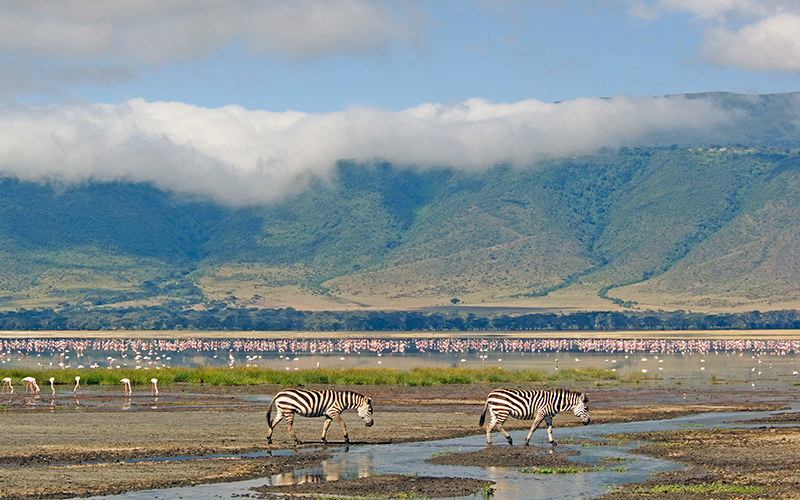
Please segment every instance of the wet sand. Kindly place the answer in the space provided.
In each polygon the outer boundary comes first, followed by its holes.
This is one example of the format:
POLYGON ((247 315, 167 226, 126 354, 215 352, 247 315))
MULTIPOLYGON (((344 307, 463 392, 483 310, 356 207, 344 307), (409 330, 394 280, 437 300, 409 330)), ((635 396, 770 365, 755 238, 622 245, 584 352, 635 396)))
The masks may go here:
MULTIPOLYGON (((323 420, 296 418, 294 431, 309 444, 295 449, 282 423, 275 431, 272 445, 266 444, 266 400, 258 396, 276 393, 278 386, 234 387, 166 386, 157 400, 143 395, 128 402, 117 394, 93 389, 81 397, 80 405, 69 396, 56 397, 51 408, 47 403, 48 394, 34 398, 20 394, 0 396, 3 438, 0 442, 0 498, 65 498, 262 477, 317 463, 327 456, 319 447, 323 420), (291 454, 270 456, 197 458, 212 455, 230 455, 265 451, 294 450, 291 454), (158 461, 129 462, 145 458, 164 458, 158 461), (175 460, 180 457, 196 457, 191 460, 175 460)), ((344 414, 352 444, 366 443, 375 444, 438 439, 483 434, 477 423, 485 396, 494 386, 474 384, 425 387, 360 386, 356 389, 374 398, 375 426, 366 428, 352 411, 344 414)), ((753 390, 743 384, 689 387, 665 382, 639 385, 571 384, 590 394, 592 423, 603 423, 655 419, 709 411, 781 409, 800 400, 797 390, 753 390)), ((735 435, 718 460, 734 455, 745 460, 740 481, 747 481, 747 459, 751 467, 764 457, 749 446, 738 446, 735 435)), ((788 430, 768 448, 786 447, 785 463, 797 465, 797 432, 788 430)), ((570 414, 561 414, 555 418, 554 433, 558 441, 558 427, 581 424, 570 414)), ((331 445, 342 444, 341 428, 333 423, 328 434, 331 445)), ((531 422, 511 420, 506 429, 528 429, 531 422)), ((365 495, 369 487, 359 483, 356 495, 365 495)), ((499 453, 514 453, 518 450, 498 446, 499 453)), ((691 443, 687 447, 707 448, 707 442, 691 443)), ((381 478, 376 476, 372 485, 380 492, 381 478)), ((685 455, 685 461, 702 460, 698 455, 685 455)))

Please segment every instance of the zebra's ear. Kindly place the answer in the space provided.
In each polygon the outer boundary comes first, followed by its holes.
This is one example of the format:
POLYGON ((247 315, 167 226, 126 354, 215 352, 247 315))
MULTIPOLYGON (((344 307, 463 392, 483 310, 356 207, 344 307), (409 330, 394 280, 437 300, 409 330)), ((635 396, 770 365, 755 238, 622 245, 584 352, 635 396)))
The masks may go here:
POLYGON ((371 405, 372 404, 372 400, 369 396, 367 399, 367 404, 371 405))
POLYGON ((582 393, 583 398, 583 402, 586 403, 590 402, 589 401, 589 399, 587 395, 583 394, 582 393))

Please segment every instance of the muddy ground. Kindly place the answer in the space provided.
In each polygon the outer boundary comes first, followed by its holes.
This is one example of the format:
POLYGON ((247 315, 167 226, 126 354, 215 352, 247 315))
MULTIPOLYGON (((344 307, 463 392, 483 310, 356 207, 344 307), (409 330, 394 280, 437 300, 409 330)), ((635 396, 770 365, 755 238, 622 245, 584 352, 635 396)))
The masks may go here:
MULTIPOLYGON (((280 388, 269 386, 234 388, 177 385, 165 387, 160 397, 140 396, 125 399, 114 390, 89 387, 75 399, 71 393, 33 396, 18 393, 0 396, 2 431, 0 454, 0 498, 65 498, 262 477, 316 464, 328 456, 318 448, 323 420, 297 418, 294 429, 308 445, 294 448, 282 424, 275 431, 272 446, 265 442, 266 397, 280 388), (218 457, 183 460, 137 461, 146 458, 202 457, 293 449, 293 453, 253 457, 218 457)), ((724 431, 702 430, 668 436, 680 445, 655 444, 642 451, 649 453, 675 453, 666 458, 692 465, 686 477, 675 476, 675 481, 713 481, 722 473, 721 480, 757 486, 772 485, 782 496, 765 495, 760 498, 798 498, 789 495, 800 459, 798 427, 773 431, 753 430, 736 435, 724 431), (778 453, 765 470, 764 455, 778 453), (689 439, 693 435, 705 436, 702 440, 689 439), (794 467, 790 475, 784 467, 794 467)), ((357 389, 374 399, 375 426, 365 428, 352 411, 344 414, 352 443, 393 443, 483 434, 477 426, 484 398, 493 386, 477 384, 422 387, 361 386, 357 389)), ((798 402, 800 391, 754 389, 743 384, 685 386, 679 383, 656 382, 633 385, 583 383, 569 386, 588 392, 593 423, 659 419, 691 413, 714 411, 779 409, 798 402)), ((375 476, 352 486, 351 493, 365 497, 370 491, 386 492, 383 477, 375 476)), ((436 482, 423 496, 455 495, 447 483, 436 482)), ((561 414, 554 420, 556 439, 559 426, 581 425, 572 414, 561 414)), ((328 435, 331 445, 342 444, 341 428, 333 424, 328 435)), ((519 447, 496 446, 490 453, 505 454, 510 461, 519 447)), ((620 498, 634 498, 645 493, 626 488, 615 494, 620 498)), ((685 498, 759 498, 715 493, 710 496, 690 496, 685 498)), ((527 429, 530 423, 511 420, 506 429, 527 429)), ((791 424, 796 416, 775 417, 791 424)), ((681 498, 673 496, 654 496, 651 491, 646 498, 681 498)), ((662 484, 673 479, 659 478, 662 484)))
MULTIPOLYGON (((800 427, 765 427, 755 429, 700 429, 636 434, 631 437, 653 442, 640 448, 636 452, 688 465, 686 469, 664 474, 638 485, 630 485, 617 492, 603 496, 605 500, 668 498, 673 499, 697 499, 702 498, 729 499, 800 499, 800 427), (653 494, 663 492, 660 497, 653 494)), ((784 414, 774 419, 775 423, 800 425, 800 413, 784 414)))

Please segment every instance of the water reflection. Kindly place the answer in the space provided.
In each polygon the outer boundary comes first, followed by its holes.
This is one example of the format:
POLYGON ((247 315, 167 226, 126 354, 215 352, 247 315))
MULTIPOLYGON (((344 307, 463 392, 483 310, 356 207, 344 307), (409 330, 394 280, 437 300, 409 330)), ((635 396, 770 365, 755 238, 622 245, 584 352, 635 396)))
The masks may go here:
POLYGON ((372 454, 359 453, 349 458, 349 447, 345 447, 332 458, 322 461, 320 467, 298 470, 281 474, 271 475, 266 484, 270 486, 290 485, 308 483, 314 483, 359 477, 370 477, 373 473, 373 461, 372 454))

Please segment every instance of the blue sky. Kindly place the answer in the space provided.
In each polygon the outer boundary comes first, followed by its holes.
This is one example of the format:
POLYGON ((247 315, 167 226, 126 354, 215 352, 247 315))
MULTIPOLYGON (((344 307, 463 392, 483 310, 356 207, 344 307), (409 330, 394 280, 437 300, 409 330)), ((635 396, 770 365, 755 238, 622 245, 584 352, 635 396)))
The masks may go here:
POLYGON ((471 168, 506 162, 525 164, 542 157, 635 143, 639 136, 654 129, 712 126, 725 118, 705 107, 659 96, 710 91, 749 93, 793 92, 800 89, 800 3, 795 0, 404 1, 332 0, 170 0, 49 1, 0 3, 0 71, 0 172, 24 178, 74 181, 128 179, 209 195, 231 203, 273 198, 309 175, 327 175, 338 158, 381 159, 426 167, 442 165, 471 168), (620 124, 616 134, 608 133, 608 115, 620 124), (199 179, 185 187, 186 175, 199 179))
MULTIPOLYGON (((37 103, 77 100, 112 103, 134 98, 185 102, 209 108, 238 103, 246 108, 276 111, 332 112, 356 103, 399 111, 426 102, 451 103, 479 97, 495 102, 514 102, 531 98, 552 102, 581 97, 607 97, 619 94, 642 96, 721 90, 745 93, 789 92, 799 89, 798 68, 749 68, 746 61, 722 62, 703 52, 711 31, 721 29, 734 33, 787 10, 800 17, 798 2, 753 1, 750 9, 746 0, 652 1, 584 1, 480 2, 467 0, 419 2, 303 1, 291 2, 240 2, 242 9, 223 20, 235 25, 202 47, 196 47, 220 11, 207 7, 206 16, 182 14, 180 9, 146 8, 135 21, 126 20, 123 7, 104 16, 70 15, 81 8, 50 12, 43 9, 20 9, 26 21, 43 31, 37 50, 15 47, 12 40, 3 45, 4 61, 29 77, 29 82, 6 92, 10 101, 37 103), (303 22, 303 12, 325 4, 327 10, 350 11, 360 4, 373 13, 362 17, 365 24, 379 18, 386 27, 383 33, 371 33, 368 27, 341 21, 342 29, 358 34, 351 43, 340 39, 335 28, 302 46, 303 31, 315 28, 303 22), (297 10, 296 26, 280 40, 258 40, 258 27, 236 29, 245 23, 248 11, 259 10, 268 16, 270 3, 297 10), (117 31, 116 40, 106 40, 106 33, 96 35, 103 49, 89 50, 83 45, 94 41, 80 38, 54 55, 59 38, 47 39, 47 23, 62 23, 70 33, 92 25, 117 31), (161 30, 182 29, 196 50, 165 50, 159 56, 157 43, 172 44, 172 38, 161 30), (149 36, 158 42, 138 47, 136 38, 149 36), (703 11, 690 5, 718 4, 716 11, 703 11), (58 73, 80 72, 59 79, 58 73), (159 26, 159 17, 169 20, 159 26)), ((192 3, 204 8, 209 2, 175 2, 188 11, 192 3)), ((90 10, 92 2, 66 2, 73 3, 90 10)))

